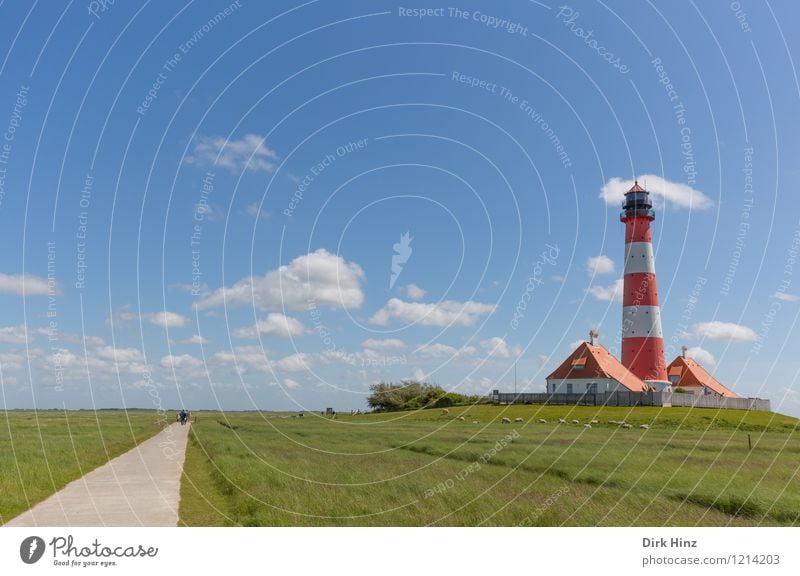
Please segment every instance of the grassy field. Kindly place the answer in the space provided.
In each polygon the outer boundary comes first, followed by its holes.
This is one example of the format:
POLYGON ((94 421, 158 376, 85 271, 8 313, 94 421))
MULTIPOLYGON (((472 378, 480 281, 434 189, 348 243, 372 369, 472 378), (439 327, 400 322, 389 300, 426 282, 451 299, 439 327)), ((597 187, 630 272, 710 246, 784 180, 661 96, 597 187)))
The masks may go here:
POLYGON ((132 448, 138 443, 161 430, 156 411, 50 411, 7 411, 0 414, 0 524, 5 523, 66 485, 73 480, 132 448))
POLYGON ((800 525, 800 421, 771 413, 674 408, 514 407, 478 406, 452 409, 445 416, 438 410, 338 417, 337 421, 310 415, 300 418, 277 414, 201 412, 192 427, 181 489, 181 523, 192 526, 385 525, 530 525, 622 526, 633 525, 800 525), (555 423, 558 418, 601 421, 590 429, 579 425, 555 423), (647 423, 652 429, 623 429, 607 423, 611 420, 624 420, 635 425, 647 423), (511 424, 499 423, 502 415, 513 419, 511 424), (749 433, 754 447, 748 448, 749 433))

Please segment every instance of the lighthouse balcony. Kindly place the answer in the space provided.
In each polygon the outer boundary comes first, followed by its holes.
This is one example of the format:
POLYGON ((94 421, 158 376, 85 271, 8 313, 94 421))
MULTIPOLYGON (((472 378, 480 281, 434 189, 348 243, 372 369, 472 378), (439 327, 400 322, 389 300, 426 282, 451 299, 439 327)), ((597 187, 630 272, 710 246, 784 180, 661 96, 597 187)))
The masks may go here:
POLYGON ((620 213, 620 219, 622 220, 626 218, 639 217, 646 217, 651 219, 655 219, 655 212, 651 208, 639 207, 634 208, 629 208, 623 209, 620 213))

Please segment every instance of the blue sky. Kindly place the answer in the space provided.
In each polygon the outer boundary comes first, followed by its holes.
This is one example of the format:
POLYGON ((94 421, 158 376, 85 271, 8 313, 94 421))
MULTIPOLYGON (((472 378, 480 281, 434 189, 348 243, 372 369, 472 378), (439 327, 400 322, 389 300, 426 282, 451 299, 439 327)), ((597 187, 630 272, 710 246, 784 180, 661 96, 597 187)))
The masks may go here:
POLYGON ((654 239, 668 363, 684 346, 721 381, 744 396, 769 397, 780 412, 800 415, 800 361, 793 352, 800 306, 800 208, 796 194, 800 87, 795 66, 799 48, 786 23, 798 20, 798 7, 792 3, 574 2, 567 4, 528 1, 403 4, 392 2, 241 2, 235 3, 3 3, 0 7, 0 236, 6 248, 0 255, 0 364, 4 407, 139 406, 241 409, 361 409, 370 382, 416 377, 471 394, 511 388, 516 358, 519 389, 543 390, 545 377, 594 326, 610 351, 618 348, 621 308, 617 295, 624 236, 618 217, 620 195, 636 176, 652 191, 657 206, 654 239))

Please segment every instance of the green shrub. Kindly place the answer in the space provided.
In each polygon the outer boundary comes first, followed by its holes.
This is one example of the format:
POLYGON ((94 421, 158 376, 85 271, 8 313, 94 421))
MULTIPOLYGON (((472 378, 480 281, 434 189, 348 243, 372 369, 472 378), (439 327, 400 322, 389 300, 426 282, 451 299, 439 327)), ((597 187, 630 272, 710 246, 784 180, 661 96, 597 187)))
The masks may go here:
POLYGON ((449 392, 444 394, 435 401, 433 405, 434 408, 444 408, 452 406, 458 404, 464 403, 465 399, 463 395, 451 392, 449 392))

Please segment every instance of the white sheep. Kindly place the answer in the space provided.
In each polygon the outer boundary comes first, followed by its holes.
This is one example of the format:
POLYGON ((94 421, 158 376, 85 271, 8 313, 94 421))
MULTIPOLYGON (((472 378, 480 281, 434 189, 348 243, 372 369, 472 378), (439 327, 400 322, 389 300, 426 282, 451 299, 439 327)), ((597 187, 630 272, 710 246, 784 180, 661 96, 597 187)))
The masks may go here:
POLYGON ((638 427, 642 429, 649 430, 650 428, 651 427, 647 424, 642 424, 638 427))
POLYGON ((471 423, 476 424, 478 424, 478 422, 479 421, 475 420, 471 423))
POLYGON ((558 420, 559 424, 565 424, 566 422, 566 420, 562 418, 559 418, 558 420))
POLYGON ((618 425, 623 427, 627 425, 627 423, 623 421, 620 421, 616 423, 618 424, 618 425))
POLYGON ((599 424, 599 420, 595 419, 592 419, 590 422, 590 424, 599 424))
POLYGON ((521 423, 525 421, 524 420, 522 417, 517 417, 516 419, 515 417, 515 422, 521 423))
POLYGON ((627 429, 631 429, 632 427, 632 425, 627 423, 623 423, 622 426, 622 428, 627 429))
POLYGON ((540 418, 538 421, 538 422, 543 424, 547 423, 547 420, 546 419, 540 418))
POLYGON ((445 415, 449 414, 449 409, 445 408, 443 409, 442 410, 442 414, 445 415))
POLYGON ((577 420, 577 419, 573 419, 571 422, 571 423, 577 425, 581 423, 577 420))
POLYGON ((458 419, 460 421, 465 421, 465 417, 463 416, 459 416, 458 419))
POLYGON ((588 423, 586 424, 584 424, 584 428, 588 429, 592 429, 592 425, 588 423))
POLYGON ((615 425, 619 425, 621 423, 615 420, 609 420, 609 424, 615 425))
POLYGON ((511 422, 510 418, 504 417, 503 417, 501 421, 504 424, 510 424, 511 422))

